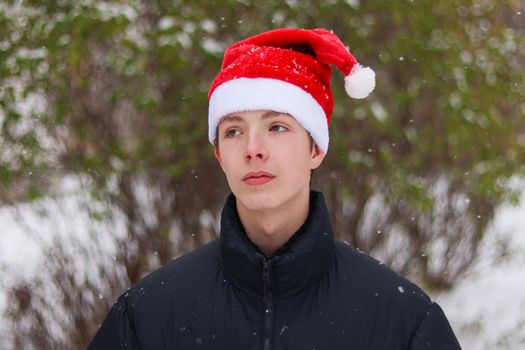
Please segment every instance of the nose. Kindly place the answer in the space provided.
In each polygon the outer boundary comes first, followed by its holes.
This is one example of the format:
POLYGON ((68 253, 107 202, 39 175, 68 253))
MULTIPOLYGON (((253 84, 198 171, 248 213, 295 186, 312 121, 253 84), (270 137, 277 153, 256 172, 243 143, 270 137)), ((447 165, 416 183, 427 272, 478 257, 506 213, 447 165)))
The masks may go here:
POLYGON ((268 157, 268 151, 265 144, 264 138, 257 132, 253 132, 248 135, 247 139, 247 143, 245 151, 245 161, 252 161, 256 159, 262 160, 266 160, 268 157))

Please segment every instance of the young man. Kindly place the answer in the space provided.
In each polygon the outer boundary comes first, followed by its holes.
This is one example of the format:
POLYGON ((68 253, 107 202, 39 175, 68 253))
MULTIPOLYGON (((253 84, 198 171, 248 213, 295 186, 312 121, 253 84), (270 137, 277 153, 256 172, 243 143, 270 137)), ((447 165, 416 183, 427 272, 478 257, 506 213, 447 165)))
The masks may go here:
POLYGON ((442 310, 419 288, 353 247, 335 240, 322 194, 310 190, 311 171, 320 165, 328 148, 328 125, 333 106, 330 84, 331 63, 345 73, 346 89, 351 97, 364 98, 374 87, 374 74, 370 69, 361 67, 336 36, 325 30, 280 29, 249 38, 227 49, 221 71, 212 84, 209 95, 209 138, 232 191, 222 211, 220 239, 179 258, 148 276, 118 299, 90 345, 90 349, 328 349, 460 349, 459 345, 442 310))

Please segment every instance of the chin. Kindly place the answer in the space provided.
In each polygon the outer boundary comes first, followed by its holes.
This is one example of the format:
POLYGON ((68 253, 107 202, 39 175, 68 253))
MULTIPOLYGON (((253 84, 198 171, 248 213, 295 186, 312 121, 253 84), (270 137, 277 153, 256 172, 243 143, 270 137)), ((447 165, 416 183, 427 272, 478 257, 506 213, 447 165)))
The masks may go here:
POLYGON ((247 191, 242 191, 238 193, 234 193, 238 201, 248 210, 253 211, 268 209, 276 208, 281 201, 278 194, 270 192, 255 191, 247 194, 247 191))

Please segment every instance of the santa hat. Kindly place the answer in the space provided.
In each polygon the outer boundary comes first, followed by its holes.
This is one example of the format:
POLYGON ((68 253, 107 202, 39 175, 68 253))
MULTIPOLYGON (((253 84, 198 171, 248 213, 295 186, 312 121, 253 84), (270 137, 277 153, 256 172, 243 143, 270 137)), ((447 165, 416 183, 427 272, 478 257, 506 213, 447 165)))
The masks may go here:
POLYGON ((208 94, 209 104, 208 122, 209 126, 209 140, 213 143, 216 137, 216 130, 221 118, 231 113, 254 110, 271 110, 292 115, 310 134, 318 146, 326 153, 329 141, 328 125, 332 114, 334 102, 330 84, 331 71, 330 64, 335 65, 345 76, 345 90, 351 98, 366 98, 375 87, 375 73, 370 68, 361 66, 337 36, 326 29, 305 29, 285 28, 270 31, 248 38, 229 47, 225 52, 223 63, 219 73, 212 83, 208 94))

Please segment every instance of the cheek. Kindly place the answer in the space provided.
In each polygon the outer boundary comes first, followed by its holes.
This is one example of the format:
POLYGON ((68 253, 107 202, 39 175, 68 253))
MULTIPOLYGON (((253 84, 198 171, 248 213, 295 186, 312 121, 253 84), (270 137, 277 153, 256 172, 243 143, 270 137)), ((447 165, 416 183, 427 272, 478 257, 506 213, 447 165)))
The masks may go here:
POLYGON ((300 152, 296 152, 291 154, 290 154, 285 163, 288 168, 289 168, 291 173, 297 178, 301 178, 310 173, 311 167, 311 162, 312 164, 311 158, 308 153, 300 152))
POLYGON ((232 172, 232 169, 235 168, 231 165, 230 160, 228 157, 223 157, 221 160, 221 165, 224 172, 228 175, 232 172))
POLYGON ((236 170, 239 169, 239 165, 238 167, 239 162, 236 157, 239 157, 230 150, 224 150, 224 152, 221 148, 221 166, 223 170, 226 174, 228 176, 231 174, 235 173, 236 170))

